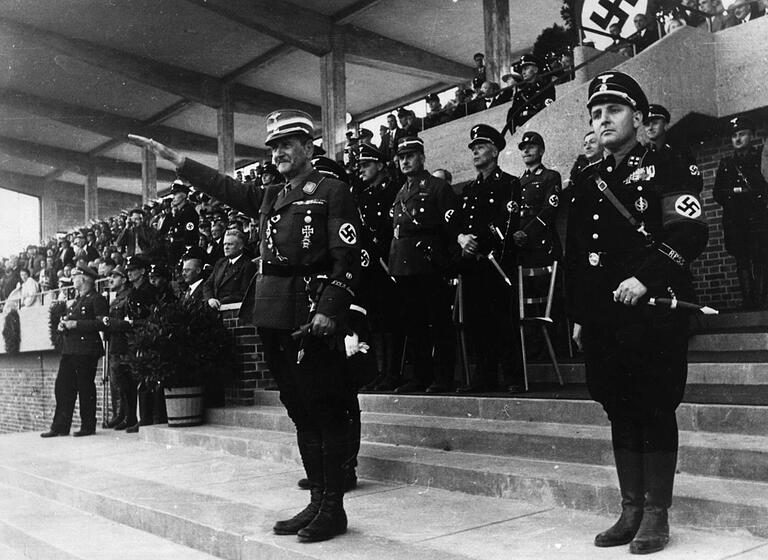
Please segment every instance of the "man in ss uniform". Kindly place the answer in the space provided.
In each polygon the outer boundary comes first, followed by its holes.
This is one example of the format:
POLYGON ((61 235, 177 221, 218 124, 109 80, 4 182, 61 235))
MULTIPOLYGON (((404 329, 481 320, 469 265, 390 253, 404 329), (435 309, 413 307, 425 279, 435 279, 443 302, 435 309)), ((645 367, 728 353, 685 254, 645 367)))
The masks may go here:
POLYGON ((150 148, 176 165, 178 172, 197 188, 250 216, 259 216, 261 268, 250 285, 240 310, 241 321, 258 326, 269 369, 277 381, 281 399, 296 427, 299 448, 311 490, 311 503, 293 518, 276 523, 273 530, 278 534, 297 534, 302 541, 317 541, 331 538, 346 531, 347 521, 343 506, 344 473, 350 417, 349 404, 355 397, 352 382, 347 378, 344 351, 339 349, 336 339, 344 335, 343 327, 360 274, 359 223, 356 209, 348 186, 318 173, 312 166, 314 123, 308 114, 296 110, 275 111, 267 117, 267 144, 272 148, 272 157, 287 184, 244 187, 233 179, 195 162, 152 140, 134 136, 129 137, 138 145, 150 148), (306 335, 298 339, 291 335, 305 324, 306 335))
POLYGON ((395 197, 393 216, 393 238, 390 249, 389 268, 396 281, 397 306, 401 314, 397 323, 400 337, 406 337, 414 356, 415 378, 396 388, 396 392, 443 392, 452 390, 454 383, 454 337, 450 313, 450 293, 448 281, 458 257, 457 232, 453 224, 452 217, 458 206, 457 196, 447 184, 424 169, 425 162, 423 142, 419 137, 409 136, 401 140, 397 148, 397 159, 406 181, 395 197))
POLYGON ((703 178, 697 167, 693 154, 687 146, 671 146, 667 141, 667 132, 671 119, 669 111, 660 104, 649 104, 648 116, 644 123, 645 133, 649 141, 648 148, 657 153, 657 157, 678 160, 667 163, 667 165, 682 165, 689 168, 691 172, 687 178, 689 185, 685 187, 701 194, 703 187, 703 178))
POLYGON ((72 272, 74 286, 77 291, 77 297, 73 302, 67 313, 60 321, 57 329, 63 333, 63 342, 62 353, 55 383, 56 408, 50 430, 40 435, 45 438, 68 435, 70 430, 75 401, 79 397, 81 423, 80 430, 73 433, 75 437, 88 436, 96 433, 96 411, 97 397, 95 383, 96 368, 99 357, 103 355, 103 347, 99 331, 103 329, 102 317, 108 313, 107 300, 95 290, 96 271, 86 266, 81 265, 72 272))
POLYGON ((520 215, 519 228, 512 235, 514 243, 518 248, 518 263, 527 267, 547 266, 560 258, 562 252, 560 240, 555 227, 556 218, 560 201, 561 177, 558 172, 546 168, 542 162, 545 146, 542 136, 536 132, 530 131, 525 133, 518 145, 526 170, 520 178, 521 194, 519 211, 520 215))
POLYGON ((622 499, 622 514, 616 524, 595 538, 596 547, 617 546, 631 542, 630 553, 651 553, 663 549, 670 538, 667 511, 671 504, 679 436, 675 412, 683 396, 687 374, 688 315, 684 311, 647 306, 649 297, 679 298, 690 301, 695 296, 689 266, 707 244, 707 230, 700 199, 687 177, 695 172, 673 160, 661 159, 638 143, 635 136, 648 112, 648 102, 642 88, 628 75, 613 71, 600 74, 590 83, 588 105, 592 126, 605 153, 602 160, 586 168, 578 177, 573 192, 567 234, 568 310, 574 322, 573 339, 584 352, 587 382, 591 396, 603 406, 610 420, 614 454, 622 499))
POLYGON ((359 161, 359 177, 361 184, 354 194, 361 221, 361 274, 359 300, 367 310, 374 339, 374 345, 381 358, 381 375, 362 389, 386 391, 395 389, 400 379, 400 370, 403 339, 395 340, 395 284, 387 269, 387 264, 393 232, 391 211, 393 203, 399 189, 397 183, 390 179, 384 154, 373 147, 362 146, 359 161))
POLYGON ((106 338, 109 342, 109 380, 113 406, 113 415, 106 427, 118 430, 122 430, 134 425, 138 422, 136 415, 136 383, 131 374, 129 365, 125 361, 125 356, 128 352, 128 348, 125 333, 130 327, 129 293, 130 289, 127 283, 127 278, 123 265, 117 265, 110 275, 109 282, 110 288, 115 294, 109 306, 108 315, 103 320, 105 327, 106 338))
POLYGON ((474 165, 478 172, 477 178, 463 189, 461 209, 456 215, 459 244, 462 256, 459 269, 462 276, 464 295, 464 313, 470 342, 477 360, 476 378, 467 385, 459 388, 458 392, 466 393, 497 390, 498 381, 497 371, 501 357, 502 368, 505 379, 512 380, 516 368, 519 372, 519 355, 511 347, 517 348, 515 335, 510 336, 513 291, 494 264, 493 259, 511 274, 514 267, 515 245, 504 236, 512 213, 516 219, 521 197, 521 188, 518 178, 503 172, 498 165, 498 156, 507 144, 502 135, 490 125, 480 124, 471 128, 469 148, 472 152, 474 165))
POLYGON ((171 255, 173 260, 177 261, 189 247, 198 246, 199 236, 199 216, 193 204, 188 201, 189 189, 182 182, 178 181, 173 183, 171 190, 172 198, 170 216, 165 217, 160 228, 160 233, 169 237, 171 241, 171 255))
POLYGON ((761 150, 757 147, 753 147, 754 125, 749 119, 737 117, 730 120, 734 153, 722 159, 717 170, 713 194, 713 199, 723 207, 722 223, 726 250, 735 258, 743 305, 746 309, 765 308, 768 303, 768 230, 768 186, 761 172, 761 150))
POLYGON ((521 68, 523 81, 516 88, 506 120, 508 129, 512 133, 545 107, 552 103, 556 98, 554 86, 551 82, 551 78, 538 76, 544 68, 544 62, 538 57, 532 54, 526 54, 521 57, 519 64, 521 68))

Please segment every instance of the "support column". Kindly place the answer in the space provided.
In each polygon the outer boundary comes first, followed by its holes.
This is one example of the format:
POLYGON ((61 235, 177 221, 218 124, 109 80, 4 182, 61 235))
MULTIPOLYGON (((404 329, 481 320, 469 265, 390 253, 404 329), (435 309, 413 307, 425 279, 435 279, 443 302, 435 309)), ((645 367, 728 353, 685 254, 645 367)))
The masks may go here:
POLYGON ((217 127, 218 149, 218 171, 231 177, 235 177, 235 150, 234 127, 234 116, 233 105, 230 93, 229 88, 224 88, 221 106, 217 110, 217 127))
POLYGON ((509 0, 483 0, 484 31, 485 37, 485 56, 486 76, 488 80, 501 84, 501 76, 508 72, 512 61, 509 4, 509 0))
POLYGON ((98 215, 98 176, 95 169, 91 168, 88 172, 85 185, 85 221, 87 225, 92 219, 96 219, 98 215))
POLYGON ((341 160, 346 140, 346 82, 344 36, 340 33, 331 35, 331 51, 320 57, 321 79, 321 107, 323 146, 331 159, 341 160))
POLYGON ((142 204, 147 204, 148 202, 157 198, 157 173, 156 156, 154 152, 147 148, 142 149, 142 204))
POLYGON ((54 236, 57 231, 58 225, 57 204, 55 194, 55 185, 50 182, 45 181, 42 186, 41 209, 41 229, 42 239, 47 239, 54 236))

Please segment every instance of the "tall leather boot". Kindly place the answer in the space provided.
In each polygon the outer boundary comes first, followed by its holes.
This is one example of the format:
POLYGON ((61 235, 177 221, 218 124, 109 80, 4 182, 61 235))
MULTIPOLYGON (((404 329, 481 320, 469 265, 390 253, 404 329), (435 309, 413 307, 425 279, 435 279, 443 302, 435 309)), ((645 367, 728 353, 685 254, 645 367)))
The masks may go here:
POLYGON ((763 264, 754 264, 754 272, 755 294, 756 304, 759 309, 768 309, 768 267, 763 264))
POLYGON ((636 535, 630 544, 630 553, 635 554, 647 554, 663 550, 669 541, 668 509, 671 505, 674 479, 677 456, 677 452, 652 452, 643 454, 644 475, 646 494, 642 521, 636 535))
POLYGON ((280 535, 294 535, 309 524, 318 514, 324 493, 323 458, 322 440, 319 433, 311 432, 297 432, 297 439, 300 453, 309 483, 310 495, 310 503, 300 512, 290 519, 277 521, 273 528, 274 533, 280 535))
POLYGON ((753 298, 754 292, 754 285, 752 271, 749 265, 742 265, 737 267, 737 271, 742 299, 742 307, 745 309, 754 309, 755 303, 753 298))
POLYGON ((298 532, 299 540, 303 542, 316 542, 328 540, 346 532, 348 522, 343 506, 344 484, 344 463, 348 448, 347 439, 347 431, 343 429, 323 432, 323 466, 325 478, 325 490, 319 510, 313 520, 298 532))
POLYGON ((631 542, 638 530, 643 516, 644 494, 643 471, 643 459, 642 453, 626 449, 614 448, 614 454, 622 499, 622 512, 620 517, 614 525, 595 537, 594 544, 598 547, 610 547, 624 545, 631 542))
POLYGON ((389 391, 393 390, 402 384, 402 374, 401 369, 403 358, 403 354, 405 347, 405 339, 402 335, 389 333, 384 333, 383 338, 383 345, 382 352, 385 364, 383 369, 385 373, 384 377, 372 389, 376 391, 389 391))

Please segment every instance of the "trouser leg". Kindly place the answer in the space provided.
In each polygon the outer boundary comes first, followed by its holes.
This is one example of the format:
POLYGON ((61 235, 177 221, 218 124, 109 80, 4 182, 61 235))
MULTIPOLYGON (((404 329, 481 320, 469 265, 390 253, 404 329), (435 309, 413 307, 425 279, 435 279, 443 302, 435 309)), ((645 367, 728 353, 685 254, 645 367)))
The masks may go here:
POLYGON ((84 355, 78 356, 76 377, 77 389, 79 396, 79 404, 81 423, 81 430, 88 431, 95 431, 96 425, 97 393, 95 383, 96 368, 98 360, 97 356, 84 355))
POLYGON ((72 421, 72 417, 77 396, 77 390, 75 356, 67 354, 61 356, 54 389, 56 404, 54 415, 51 426, 51 430, 61 434, 65 434, 69 433, 72 421))

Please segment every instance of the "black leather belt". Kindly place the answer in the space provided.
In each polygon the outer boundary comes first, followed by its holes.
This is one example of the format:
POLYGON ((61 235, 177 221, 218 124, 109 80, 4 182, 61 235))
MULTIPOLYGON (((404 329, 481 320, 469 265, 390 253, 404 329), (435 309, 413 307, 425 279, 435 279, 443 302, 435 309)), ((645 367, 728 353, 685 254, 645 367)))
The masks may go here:
POLYGON ((270 276, 288 277, 297 276, 310 276, 324 272, 329 272, 330 266, 324 263, 318 263, 307 265, 285 265, 266 262, 260 261, 259 273, 263 275, 270 276))
POLYGON ((423 237, 428 236, 435 235, 439 234, 439 228, 421 228, 423 229, 409 230, 400 230, 398 233, 398 238, 402 238, 423 237))

